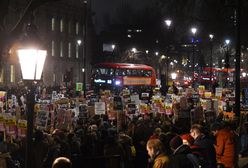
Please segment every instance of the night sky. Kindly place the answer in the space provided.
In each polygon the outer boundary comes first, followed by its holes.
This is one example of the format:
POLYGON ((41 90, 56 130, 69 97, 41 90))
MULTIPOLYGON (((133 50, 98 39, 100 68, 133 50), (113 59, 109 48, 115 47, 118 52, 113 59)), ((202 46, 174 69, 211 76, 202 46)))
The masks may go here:
POLYGON ((91 0, 91 4, 92 10, 95 14, 93 21, 96 27, 97 32, 98 32, 104 29, 105 24, 104 23, 105 18, 108 17, 109 17, 110 21, 112 21, 118 19, 117 17, 117 13, 118 9, 120 9, 122 5, 127 4, 129 4, 132 8, 132 9, 136 10, 136 11, 144 8, 152 4, 152 0, 91 0))

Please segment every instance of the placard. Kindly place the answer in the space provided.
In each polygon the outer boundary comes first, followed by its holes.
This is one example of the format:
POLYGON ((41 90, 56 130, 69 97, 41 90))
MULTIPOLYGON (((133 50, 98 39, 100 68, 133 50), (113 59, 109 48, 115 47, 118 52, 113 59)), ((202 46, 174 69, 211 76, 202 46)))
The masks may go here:
POLYGON ((106 109, 105 102, 95 102, 95 114, 98 115, 105 114, 106 113, 106 109))
POLYGON ((215 96, 218 98, 222 98, 222 94, 223 88, 215 88, 215 96))

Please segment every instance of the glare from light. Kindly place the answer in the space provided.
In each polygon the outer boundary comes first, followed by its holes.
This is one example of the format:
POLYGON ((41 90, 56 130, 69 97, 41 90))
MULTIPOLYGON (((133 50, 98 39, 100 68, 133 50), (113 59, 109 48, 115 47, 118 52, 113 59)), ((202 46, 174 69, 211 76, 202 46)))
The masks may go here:
POLYGON ((247 75, 247 73, 246 72, 242 72, 242 77, 246 77, 247 75))
POLYGON ((212 40, 214 37, 214 35, 213 34, 209 34, 209 38, 212 40))
POLYGON ((155 52, 155 55, 158 56, 159 52, 155 52))
POLYGON ((193 35, 195 35, 197 31, 197 28, 193 27, 192 29, 191 27, 191 31, 193 35))
POLYGON ((165 22, 168 28, 171 26, 172 20, 168 19, 166 20, 165 21, 165 22))
POLYGON ((172 75, 171 76, 172 80, 175 80, 177 78, 177 74, 174 72, 170 74, 172 75))
POLYGON ((81 40, 77 40, 77 44, 80 46, 82 42, 81 40))
POLYGON ((149 50, 144 51, 146 52, 147 55, 149 52, 149 50))
POLYGON ((138 52, 137 51, 137 49, 136 48, 132 48, 132 50, 130 50, 134 53, 138 52))
POLYGON ((45 50, 27 49, 20 49, 17 51, 21 68, 23 80, 40 80, 42 74, 45 61, 47 53, 47 51, 45 50))
POLYGON ((226 39, 225 42, 226 45, 229 45, 231 41, 228 39, 226 39))
POLYGON ((115 49, 116 45, 112 44, 114 45, 111 46, 113 50, 115 49))

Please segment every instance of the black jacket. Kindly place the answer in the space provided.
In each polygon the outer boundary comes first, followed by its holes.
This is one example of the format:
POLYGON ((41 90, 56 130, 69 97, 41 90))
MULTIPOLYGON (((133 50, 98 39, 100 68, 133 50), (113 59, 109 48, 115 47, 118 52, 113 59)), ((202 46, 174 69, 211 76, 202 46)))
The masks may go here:
POLYGON ((192 168, 194 167, 192 162, 188 159, 187 154, 190 154, 191 152, 190 148, 188 148, 190 147, 186 145, 182 145, 180 146, 179 146, 169 158, 170 161, 168 165, 168 168, 192 168))

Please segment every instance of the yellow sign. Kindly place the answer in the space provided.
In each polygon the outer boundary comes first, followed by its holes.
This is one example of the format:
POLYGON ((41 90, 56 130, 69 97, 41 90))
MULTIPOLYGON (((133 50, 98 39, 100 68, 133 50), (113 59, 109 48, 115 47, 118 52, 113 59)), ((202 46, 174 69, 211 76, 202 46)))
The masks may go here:
POLYGON ((21 128, 27 128, 27 121, 25 120, 18 120, 18 127, 21 128))
POLYGON ((204 94, 205 98, 211 98, 212 97, 212 93, 210 92, 205 92, 204 94))

